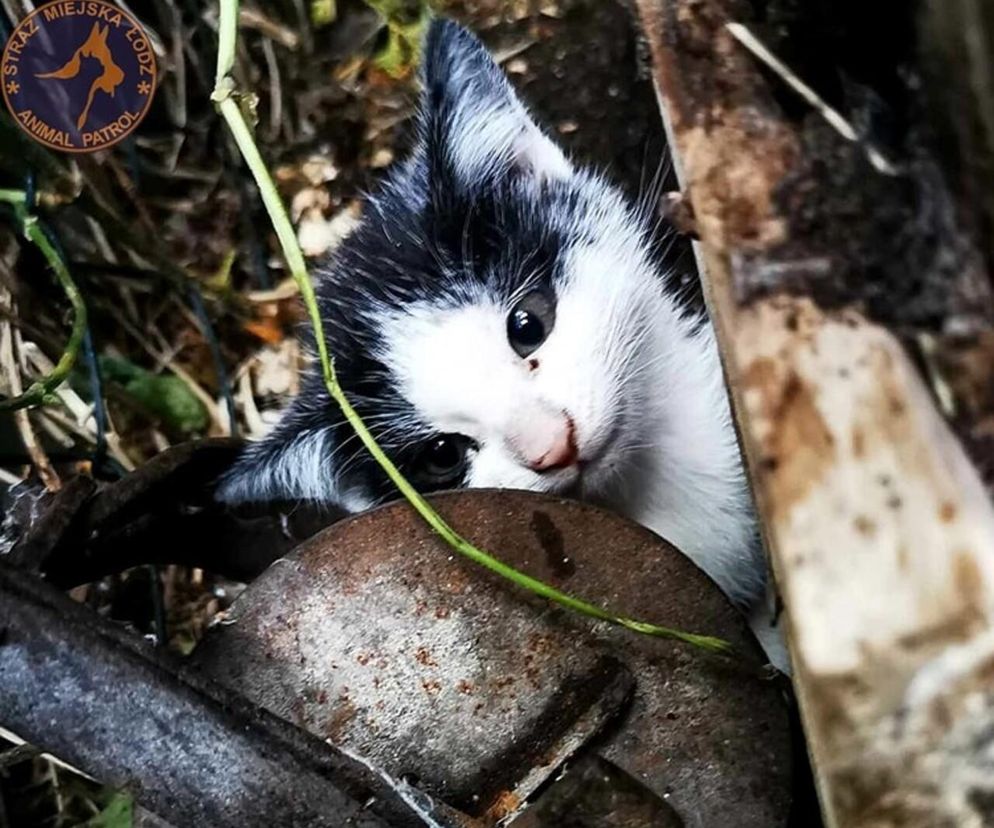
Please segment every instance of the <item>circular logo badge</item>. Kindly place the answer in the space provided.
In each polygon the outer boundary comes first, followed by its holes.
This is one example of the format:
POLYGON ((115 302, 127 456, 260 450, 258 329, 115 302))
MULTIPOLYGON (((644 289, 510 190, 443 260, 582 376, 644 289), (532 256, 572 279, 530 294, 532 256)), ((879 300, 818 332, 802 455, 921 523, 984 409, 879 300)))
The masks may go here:
POLYGON ((91 152, 114 145, 135 130, 148 111, 155 90, 157 70, 149 39, 135 18, 105 0, 57 0, 37 8, 18 25, 5 46, 0 67, 3 96, 18 125, 33 138, 51 148, 67 152, 91 152))

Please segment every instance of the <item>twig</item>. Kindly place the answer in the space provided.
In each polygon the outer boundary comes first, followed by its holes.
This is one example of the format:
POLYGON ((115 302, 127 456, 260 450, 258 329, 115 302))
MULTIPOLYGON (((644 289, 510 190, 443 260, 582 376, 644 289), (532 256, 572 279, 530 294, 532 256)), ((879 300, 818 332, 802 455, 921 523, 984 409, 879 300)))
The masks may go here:
POLYGON ((617 615, 579 598, 564 593, 506 564, 470 543, 449 526, 427 501, 406 479, 378 445, 339 385, 329 353, 313 287, 290 220, 238 103, 235 83, 230 74, 234 63, 238 14, 238 0, 220 0, 220 40, 215 88, 211 97, 228 126, 254 178, 272 222, 290 271, 299 288, 313 327, 315 342, 327 391, 339 407, 363 444, 401 493, 421 516, 454 550, 489 570, 536 594, 586 616, 611 623, 645 635, 679 640, 714 653, 731 653, 731 645, 722 639, 694 634, 617 615))
POLYGON ((67 429, 63 428, 61 424, 45 415, 51 409, 47 408, 43 408, 36 412, 37 423, 44 435, 47 434, 50 444, 54 442, 56 445, 56 450, 66 451, 75 448, 76 442, 67 429))
POLYGON ((0 190, 0 201, 11 204, 26 238, 38 247, 55 273, 73 308, 73 325, 65 350, 52 372, 36 381, 22 394, 0 401, 0 411, 16 410, 36 406, 49 402, 55 389, 66 380, 76 360, 86 329, 86 308, 79 290, 73 281, 63 260, 36 217, 28 213, 25 193, 16 191, 0 190))
POLYGON ((240 402, 248 434, 254 436, 262 436, 266 431, 266 426, 256 405, 252 391, 252 381, 250 365, 246 364, 238 374, 237 397, 240 402))
POLYGON ((278 283, 275 287, 267 289, 251 291, 246 295, 249 302, 259 304, 264 304, 272 302, 277 302, 293 298, 299 294, 299 284, 291 278, 285 278, 278 283))
MULTIPOLYGON (((61 487, 61 481, 51 464, 47 455, 37 438, 27 411, 22 409, 14 411, 15 425, 25 448, 42 482, 49 491, 58 491, 61 487)), ((14 329, 9 321, 4 321, 0 326, 0 370, 5 378, 8 390, 14 397, 22 393, 21 373, 16 360, 14 329)))
POLYGON ((4 468, 0 468, 0 482, 8 486, 13 486, 21 482, 24 478, 4 468))
POLYGON ((279 135, 282 119, 282 86, 279 65, 271 39, 265 38, 262 41, 262 49, 266 61, 270 84, 270 98, 269 102, 270 118, 270 136, 275 142, 279 135))

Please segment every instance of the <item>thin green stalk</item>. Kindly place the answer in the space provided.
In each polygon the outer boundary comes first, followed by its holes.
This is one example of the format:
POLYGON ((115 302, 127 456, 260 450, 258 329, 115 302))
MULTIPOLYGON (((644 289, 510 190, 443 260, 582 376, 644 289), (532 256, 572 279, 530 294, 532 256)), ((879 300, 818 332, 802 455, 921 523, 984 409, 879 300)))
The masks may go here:
POLYGON ((36 381, 22 395, 0 401, 0 411, 10 411, 40 405, 51 401, 53 393, 68 377, 74 365, 82 344, 86 329, 87 319, 85 303, 67 268, 65 263, 36 217, 28 212, 25 192, 12 190, 0 190, 0 202, 11 204, 25 237, 38 248, 54 271, 73 308, 73 324, 67 344, 58 362, 50 373, 36 381))
POLYGON ((313 287, 290 220, 239 106, 234 97, 234 83, 229 74, 233 59, 235 31, 225 32, 223 23, 233 30, 237 22, 237 0, 221 0, 221 48, 219 52, 218 81, 212 97, 227 124, 255 180, 283 251, 292 276, 298 286, 312 323, 318 355, 328 393, 338 405, 366 448, 402 494, 432 529, 460 554, 493 572, 536 594, 589 617, 611 623, 645 635, 679 640, 713 653, 731 653, 732 646, 720 638, 694 634, 617 615, 584 600, 562 592, 506 564, 475 546, 456 532, 406 479, 378 445, 339 385, 329 353, 313 287))
POLYGON ((217 70, 215 82, 215 91, 219 89, 226 83, 234 83, 228 79, 234 66, 236 52, 238 28, 239 4, 238 0, 228 0, 228 2, 221 1, 219 23, 219 36, 217 70))

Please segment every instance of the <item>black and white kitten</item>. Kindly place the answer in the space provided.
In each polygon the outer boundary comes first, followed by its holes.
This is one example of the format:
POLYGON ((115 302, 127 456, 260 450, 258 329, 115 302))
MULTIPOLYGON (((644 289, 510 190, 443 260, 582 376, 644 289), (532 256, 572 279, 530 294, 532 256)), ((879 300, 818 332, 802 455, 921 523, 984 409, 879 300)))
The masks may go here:
MULTIPOLYGON (((416 148, 369 201, 361 224, 336 252, 317 285, 328 344, 345 391, 383 448, 422 491, 463 486, 513 488, 572 494, 604 504, 650 528, 682 549, 740 606, 750 609, 762 597, 765 568, 711 327, 706 321, 686 312, 666 289, 653 242, 651 209, 637 209, 595 172, 574 166, 531 119, 502 73, 475 36, 450 21, 435 21, 426 38, 416 148)), ((251 446, 221 484, 220 498, 232 502, 277 499, 318 499, 358 511, 392 495, 391 486, 346 425, 315 370, 270 436, 251 446)))

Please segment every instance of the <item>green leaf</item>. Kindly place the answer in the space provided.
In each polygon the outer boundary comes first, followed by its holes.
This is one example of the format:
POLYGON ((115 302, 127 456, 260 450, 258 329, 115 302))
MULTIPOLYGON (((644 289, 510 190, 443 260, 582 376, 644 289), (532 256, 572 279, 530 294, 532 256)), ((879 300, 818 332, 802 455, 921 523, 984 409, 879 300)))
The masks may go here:
POLYGON ((387 26, 387 41, 383 48, 374 56, 374 62, 377 67, 394 77, 400 77, 408 74, 418 62, 420 54, 420 47, 426 27, 431 17, 433 4, 428 0, 366 0, 367 4, 378 12, 384 19, 387 26))
POLYGON ((97 814, 84 823, 84 828, 132 828, 134 819, 134 804, 132 796, 125 792, 116 792, 111 798, 108 804, 97 814))
POLYGON ((202 402, 182 379, 172 375, 157 375, 124 359, 105 355, 100 357, 100 366, 107 380, 117 384, 149 414, 162 420, 165 425, 185 435, 205 431, 209 424, 209 414, 202 402))
POLYGON ((334 22, 337 16, 337 5, 336 0, 311 0, 310 9, 310 14, 312 25, 316 28, 320 28, 334 22))

